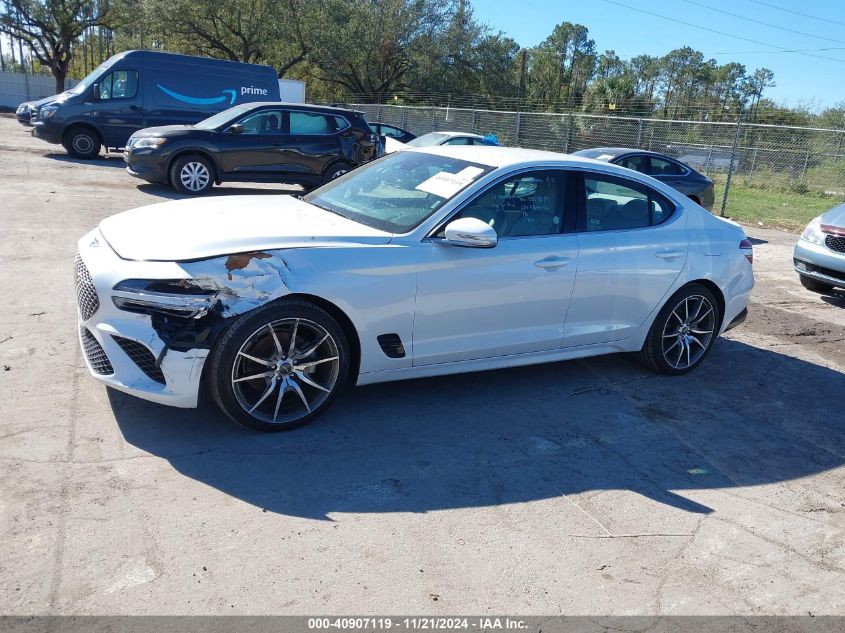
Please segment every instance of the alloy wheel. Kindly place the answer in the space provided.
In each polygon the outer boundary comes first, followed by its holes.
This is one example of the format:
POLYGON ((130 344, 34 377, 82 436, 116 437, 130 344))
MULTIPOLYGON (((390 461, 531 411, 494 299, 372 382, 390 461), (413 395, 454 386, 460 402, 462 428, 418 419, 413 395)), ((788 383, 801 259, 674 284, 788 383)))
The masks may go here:
POLYGON ((681 300, 669 315, 662 332, 662 351, 664 359, 671 367, 677 370, 686 369, 696 364, 705 354, 714 337, 716 328, 716 311, 708 298, 701 295, 691 295, 681 300))
POLYGON ((187 189, 194 192, 202 191, 207 186, 210 179, 209 169, 203 163, 195 161, 185 163, 180 172, 180 180, 183 186, 187 189))
POLYGON ((237 353, 232 368, 231 378, 232 390, 239 405, 246 413, 254 418, 270 424, 285 424, 297 421, 318 408, 332 392, 338 380, 340 360, 337 342, 326 329, 311 320, 300 318, 285 318, 263 325, 247 338, 237 353))

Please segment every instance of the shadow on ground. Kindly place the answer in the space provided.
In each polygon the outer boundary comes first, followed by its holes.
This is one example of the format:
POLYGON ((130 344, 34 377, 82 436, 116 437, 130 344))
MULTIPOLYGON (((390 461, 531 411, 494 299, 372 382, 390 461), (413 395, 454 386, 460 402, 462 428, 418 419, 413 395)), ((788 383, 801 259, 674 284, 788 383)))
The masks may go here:
POLYGON ((121 155, 114 154, 104 155, 99 155, 93 159, 85 159, 77 158, 68 154, 58 153, 48 153, 44 155, 47 159, 63 162, 81 165, 100 166, 125 169, 126 165, 121 155))
POLYGON ((321 419, 306 427, 283 434, 257 434, 235 426, 206 401, 198 410, 171 409, 111 391, 110 400, 119 426, 129 444, 168 460, 178 472, 270 512, 325 519, 333 512, 420 512, 531 501, 586 491, 612 489, 630 490, 685 511, 704 513, 712 510, 685 498, 682 491, 777 483, 839 467, 845 454, 845 416, 841 415, 842 374, 820 366, 722 338, 707 362, 692 374, 672 378, 649 374, 624 355, 349 389, 321 419))
MULTIPOLYGON (((284 195, 301 194, 303 191, 296 189, 264 188, 241 186, 231 187, 223 186, 216 186, 205 197, 241 195, 284 195)), ((171 187, 167 185, 147 183, 137 185, 138 190, 144 193, 174 200, 178 200, 196 197, 196 196, 181 194, 171 187)))

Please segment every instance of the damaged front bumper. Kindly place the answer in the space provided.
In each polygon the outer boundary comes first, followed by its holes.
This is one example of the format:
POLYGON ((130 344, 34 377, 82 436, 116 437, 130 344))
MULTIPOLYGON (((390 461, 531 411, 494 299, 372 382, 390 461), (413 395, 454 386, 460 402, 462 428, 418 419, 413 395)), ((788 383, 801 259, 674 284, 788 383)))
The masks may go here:
POLYGON ((138 262, 123 260, 109 246, 97 229, 80 239, 76 268, 79 338, 87 366, 92 376, 117 390, 158 403, 187 408, 196 407, 203 367, 209 351, 208 345, 188 346, 183 340, 177 345, 163 337, 166 330, 159 325, 157 329, 152 315, 118 308, 112 297, 123 293, 115 292, 114 287, 128 278, 145 279, 174 279, 187 277, 186 272, 178 264, 170 262, 138 262))

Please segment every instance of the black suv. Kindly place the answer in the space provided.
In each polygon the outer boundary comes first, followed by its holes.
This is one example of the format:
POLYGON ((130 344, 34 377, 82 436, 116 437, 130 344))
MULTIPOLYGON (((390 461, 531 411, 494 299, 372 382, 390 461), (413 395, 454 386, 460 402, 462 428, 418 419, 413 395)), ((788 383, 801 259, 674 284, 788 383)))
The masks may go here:
POLYGON ((379 141, 361 112, 345 109, 302 104, 270 103, 250 103, 233 107, 195 124, 147 128, 136 132, 129 138, 124 154, 127 170, 131 175, 151 182, 169 184, 184 194, 202 194, 223 181, 281 182, 296 184, 309 188, 329 181, 357 166, 378 157, 382 152, 379 141))

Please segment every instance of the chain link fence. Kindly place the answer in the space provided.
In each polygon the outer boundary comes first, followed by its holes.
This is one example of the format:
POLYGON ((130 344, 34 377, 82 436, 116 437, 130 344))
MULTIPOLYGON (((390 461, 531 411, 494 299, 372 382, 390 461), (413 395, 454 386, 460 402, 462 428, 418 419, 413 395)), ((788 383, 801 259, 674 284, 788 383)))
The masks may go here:
POLYGON ((845 130, 781 126, 745 123, 688 121, 594 115, 576 113, 556 114, 392 105, 354 104, 368 119, 398 126, 418 135, 434 131, 460 131, 495 135, 503 145, 549 150, 566 153, 597 147, 625 147, 645 149, 671 155, 713 178, 721 186, 730 187, 731 180, 741 186, 843 197, 845 193, 845 130))

